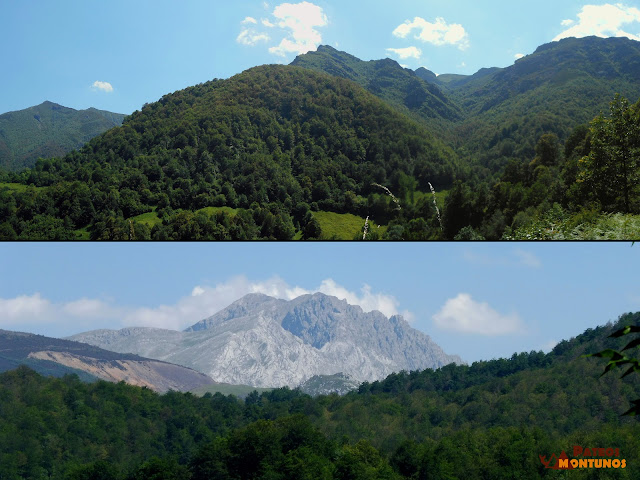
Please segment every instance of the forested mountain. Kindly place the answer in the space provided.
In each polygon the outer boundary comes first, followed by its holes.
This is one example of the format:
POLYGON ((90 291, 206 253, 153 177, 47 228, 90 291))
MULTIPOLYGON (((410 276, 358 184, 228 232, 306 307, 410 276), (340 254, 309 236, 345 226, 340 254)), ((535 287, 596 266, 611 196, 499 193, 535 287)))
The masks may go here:
POLYGON ((75 334, 71 339, 121 353, 129 352, 186 366, 206 374, 218 382, 266 387, 288 386, 294 388, 314 376, 346 373, 353 381, 378 380, 395 371, 434 368, 453 362, 463 363, 457 355, 448 355, 427 335, 413 328, 399 314, 388 318, 378 311, 364 312, 359 306, 349 305, 346 301, 319 293, 287 301, 260 294, 248 294, 212 316, 197 323, 183 332, 153 328, 127 328, 119 330, 99 330, 75 334))
MULTIPOLYGON (((640 380, 635 373, 622 379, 612 373, 600 378, 604 362, 580 356, 607 348, 621 349, 626 341, 606 337, 626 324, 638 325, 640 314, 625 314, 614 324, 589 330, 575 338, 561 342, 549 353, 535 352, 515 354, 510 358, 394 374, 379 382, 361 384, 359 390, 343 396, 331 395, 314 398, 287 387, 249 396, 243 400, 219 394, 199 396, 170 392, 162 396, 138 387, 104 382, 82 383, 76 377, 44 378, 24 367, 0 374, 0 476, 11 479, 179 479, 244 478, 267 479, 315 478, 340 479, 563 478, 563 472, 546 468, 541 459, 557 457, 564 451, 573 459, 575 446, 619 450, 614 459, 625 460, 624 468, 576 469, 570 477, 636 479, 640 473, 640 425, 636 418, 619 416, 640 393, 640 380)), ((581 458, 613 458, 599 453, 581 458)))
POLYGON ((444 120, 460 120, 463 116, 461 109, 435 85, 424 81, 417 73, 402 67, 394 60, 388 59, 369 61, 363 61, 345 52, 341 52, 329 46, 319 46, 317 51, 298 56, 291 64, 297 66, 325 72, 335 76, 351 80, 362 86, 375 95, 404 111, 414 113, 417 117, 427 121, 431 127, 437 126, 444 120))
POLYGON ((611 38, 588 37, 580 39, 569 38, 540 46, 534 53, 517 60, 514 65, 502 69, 482 70, 473 76, 448 83, 449 90, 445 90, 460 104, 465 113, 465 120, 454 130, 459 146, 493 171, 504 165, 508 159, 531 160, 535 155, 535 144, 543 134, 555 134, 562 143, 566 140, 575 127, 590 121, 601 112, 606 112, 615 95, 619 94, 635 102, 640 98, 640 43, 626 38, 611 38))
POLYGON ((640 97, 640 43, 629 39, 588 37, 549 43, 506 68, 486 68, 470 76, 436 75, 424 68, 411 72, 390 59, 366 62, 327 46, 298 57, 291 66, 258 66, 226 80, 215 80, 170 94, 127 117, 122 127, 111 129, 79 150, 60 158, 39 160, 33 168, 15 172, 0 169, 0 239, 180 239, 386 239, 391 240, 548 238, 640 238, 640 192, 634 186, 640 176, 638 107, 633 105, 640 97), (626 185, 622 200, 607 190, 607 185, 626 185), (625 137, 624 154, 611 155, 625 137))
POLYGON ((212 384, 213 380, 205 375, 181 366, 128 354, 116 353, 78 342, 47 337, 33 334, 0 330, 0 371, 7 371, 21 365, 26 365, 38 372, 47 375, 62 376, 68 374, 76 374, 85 379, 92 380, 101 379, 115 382, 124 381, 133 385, 144 386, 158 392, 165 392, 169 390, 187 391, 212 384))
POLYGON ((483 68, 473 75, 437 75, 423 67, 413 72, 388 59, 366 62, 327 46, 320 46, 317 51, 298 56, 292 64, 322 71, 357 82, 381 98, 396 106, 404 106, 424 119, 436 118, 429 126, 439 125, 450 143, 460 148, 460 153, 477 160, 495 172, 510 158, 531 160, 535 154, 535 144, 541 135, 552 132, 563 142, 576 126, 588 122, 601 112, 607 110, 609 103, 617 93, 634 101, 640 98, 640 42, 622 38, 585 37, 565 39, 540 46, 534 53, 516 61, 514 65, 504 68, 483 68))
POLYGON ((113 127, 122 125, 124 115, 91 108, 79 111, 46 101, 40 105, 0 115, 0 166, 12 170, 17 170, 33 166, 38 158, 46 158, 60 156, 79 148, 92 138, 113 127))
POLYGON ((253 68, 228 80, 216 80, 168 95, 128 117, 123 125, 92 140, 87 146, 62 158, 39 161, 33 169, 25 171, 16 180, 42 188, 18 192, 4 189, 3 234, 51 238, 58 220, 66 222, 58 227, 73 237, 73 230, 89 226, 92 238, 229 238, 238 239, 265 238, 288 239, 311 222, 310 208, 377 216, 381 220, 394 215, 395 205, 390 206, 383 191, 375 183, 395 187, 411 174, 424 190, 430 182, 439 189, 451 184, 458 171, 453 151, 434 138, 427 128, 409 119, 352 82, 293 66, 266 66, 253 68), (153 210, 165 222, 152 233, 122 220, 153 210), (204 207, 228 207, 237 210, 201 217, 178 210, 195 211, 204 207))

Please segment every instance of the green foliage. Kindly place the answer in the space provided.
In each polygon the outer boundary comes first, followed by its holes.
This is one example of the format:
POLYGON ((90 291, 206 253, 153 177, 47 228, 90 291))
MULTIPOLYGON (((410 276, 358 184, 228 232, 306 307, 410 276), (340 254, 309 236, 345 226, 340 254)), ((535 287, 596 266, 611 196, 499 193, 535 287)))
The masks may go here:
POLYGON ((212 239, 359 239, 363 223, 354 230, 348 221, 340 226, 336 217, 323 223, 322 214, 337 214, 372 220, 390 229, 372 231, 366 239, 415 240, 469 238, 621 238, 636 235, 632 219, 615 215, 638 213, 640 107, 623 99, 640 97, 639 44, 625 38, 568 38, 548 44, 507 68, 483 69, 471 76, 434 75, 423 68, 413 73, 391 60, 366 62, 328 47, 298 57, 292 66, 259 66, 227 80, 215 80, 167 95, 128 117, 121 128, 114 128, 63 158, 40 159, 32 168, 16 172, 0 170, 0 239, 65 239, 80 238, 131 240, 212 239), (434 184, 443 224, 426 194, 434 184), (579 222, 585 211, 611 215, 579 222), (597 116, 617 94, 607 117, 597 116), (393 192, 398 204, 382 190, 393 192))
MULTIPOLYGON (((128 117, 121 128, 112 129, 64 158, 39 160, 33 168, 7 179, 19 184, 30 184, 45 189, 8 192, 20 207, 4 213, 0 219, 8 236, 40 235, 28 226, 49 217, 60 220, 71 235, 86 227, 92 239, 290 239, 309 224, 297 207, 306 203, 313 210, 375 217, 380 222, 390 219, 390 208, 371 184, 394 181, 409 199, 415 189, 430 182, 447 188, 459 170, 452 150, 434 138, 425 127, 401 115, 370 93, 350 82, 296 67, 260 66, 224 81, 213 81, 168 95, 128 117)), ((318 228, 312 221, 305 238, 314 238, 318 228)))
MULTIPOLYGON (((626 350, 640 346, 640 338, 636 338, 630 342, 619 352, 612 349, 608 349, 592 354, 586 356, 605 358, 610 359, 602 375, 614 369, 626 365, 630 365, 621 378, 631 374, 640 372, 640 361, 635 358, 631 358, 622 353, 626 350)), ((640 326, 631 325, 627 325, 608 336, 612 338, 617 338, 634 333, 640 333, 640 326)), ((622 415, 640 416, 640 398, 631 401, 633 406, 622 415)))
POLYGON ((200 397, 175 392, 159 395, 142 388, 105 382, 83 383, 76 377, 44 378, 24 366, 0 375, 0 475, 4 478, 26 479, 99 478, 123 480, 143 478, 178 479, 271 479, 520 478, 557 477, 540 463, 538 455, 551 455, 575 445, 617 447, 628 462, 622 478, 636 478, 640 472, 640 426, 634 418, 617 416, 627 399, 640 397, 640 380, 631 374, 625 377, 603 376, 594 359, 580 356, 606 347, 621 351, 627 343, 622 336, 609 338, 611 345, 605 345, 605 336, 639 321, 640 313, 624 315, 614 324, 587 330, 578 337, 560 342, 550 353, 535 352, 515 354, 510 358, 476 362, 471 365, 451 365, 435 370, 395 373, 381 381, 362 384, 355 393, 313 397, 285 388, 249 394, 244 401, 217 393, 200 397))
POLYGON ((639 191, 637 186, 640 175, 640 102, 632 107, 625 98, 616 95, 610 106, 610 118, 605 118, 602 114, 591 122, 591 152, 579 162, 579 181, 586 190, 585 196, 598 202, 605 211, 629 213, 639 211, 640 207, 639 191))

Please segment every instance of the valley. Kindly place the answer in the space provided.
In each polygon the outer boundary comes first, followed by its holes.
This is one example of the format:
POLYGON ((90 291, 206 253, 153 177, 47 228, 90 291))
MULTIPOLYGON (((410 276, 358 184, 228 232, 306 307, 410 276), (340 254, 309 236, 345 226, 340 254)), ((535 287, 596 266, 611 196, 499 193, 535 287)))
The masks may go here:
POLYGON ((291 64, 255 67, 225 80, 215 80, 169 94, 126 117, 123 124, 96 137, 79 150, 60 157, 41 159, 25 171, 18 168, 0 170, 0 239, 182 240, 313 239, 417 240, 440 239, 637 239, 640 198, 632 180, 639 169, 636 140, 624 145, 631 163, 623 167, 615 156, 602 163, 602 152, 616 148, 620 137, 609 133, 624 124, 626 138, 638 139, 640 42, 623 38, 566 38, 544 45, 505 68, 485 68, 473 75, 436 75, 424 68, 412 71, 389 59, 364 61, 327 45, 297 57, 291 64), (629 186, 622 195, 606 187, 621 182, 629 186), (365 219, 376 223, 364 234, 365 219))

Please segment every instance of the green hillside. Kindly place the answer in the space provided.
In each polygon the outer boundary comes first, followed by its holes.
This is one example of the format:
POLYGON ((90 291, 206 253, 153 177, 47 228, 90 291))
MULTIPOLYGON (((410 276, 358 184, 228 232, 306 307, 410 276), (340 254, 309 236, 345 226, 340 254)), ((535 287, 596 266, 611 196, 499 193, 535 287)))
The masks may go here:
POLYGON ((0 167, 15 170, 33 166, 38 158, 46 158, 63 155, 74 149, 82 147, 87 141, 109 129, 122 124, 125 115, 90 108, 79 111, 47 101, 39 105, 18 111, 5 113, 0 116, 0 167))
POLYGON ((451 184, 459 171, 453 151, 434 138, 427 128, 399 113, 379 99, 352 82, 293 66, 266 66, 253 68, 228 80, 216 80, 171 94, 129 116, 123 126, 109 131, 91 141, 85 148, 61 158, 39 161, 34 168, 14 177, 37 186, 48 186, 47 191, 4 192, 7 202, 15 201, 16 209, 7 204, 3 229, 16 237, 47 238, 59 228, 75 230, 89 226, 92 239, 246 239, 259 238, 290 239, 310 221, 310 211, 320 210, 353 214, 384 223, 397 216, 396 206, 375 183, 397 192, 408 187, 426 190, 429 182, 441 188, 451 184), (162 224, 129 220, 154 209, 162 224), (239 211, 233 216, 224 210, 202 211, 206 207, 228 207, 239 211), (48 222, 49 228, 38 227, 48 222))
POLYGON ((366 62, 327 46, 298 57, 291 66, 258 66, 226 80, 216 80, 169 94, 129 116, 121 128, 114 128, 91 140, 84 148, 63 157, 39 160, 34 167, 17 172, 0 169, 0 239, 97 240, 143 240, 360 239, 365 217, 377 225, 367 240, 629 239, 637 239, 636 215, 640 214, 639 106, 633 104, 640 98, 640 43, 624 38, 584 38, 549 43, 507 68, 485 68, 470 76, 436 75, 424 68, 413 72, 388 59, 366 62))
POLYGON ((459 102, 467 116, 455 129, 455 134, 460 136, 460 144, 478 161, 493 171, 504 166, 509 159, 531 160, 535 154, 535 144, 543 134, 554 133, 563 143, 576 126, 589 122, 601 112, 607 112, 609 103, 618 93, 634 102, 640 99, 640 43, 624 38, 606 38, 588 37, 579 39, 570 38, 540 46, 534 53, 516 61, 514 65, 503 69, 495 69, 483 75, 477 74, 463 82, 459 81, 453 84, 449 93, 459 102))
MULTIPOLYGON (((515 354, 511 357, 431 370, 395 373, 381 381, 362 384, 358 390, 345 395, 311 396, 286 388, 251 393, 243 400, 218 393, 199 396, 171 392, 160 396, 147 389, 105 382, 83 383, 76 377, 44 378, 24 366, 0 375, 0 476, 11 479, 88 479, 123 480, 143 478, 189 479, 232 478, 276 479, 305 478, 367 479, 534 478, 567 478, 565 472, 545 468, 541 460, 565 452, 573 459, 575 447, 617 449, 617 460, 625 459, 625 467, 602 470, 589 468, 572 471, 570 478, 637 478, 640 473, 640 425, 636 418, 619 416, 640 393, 640 379, 637 374, 620 379, 616 374, 600 375, 605 365, 601 359, 580 357, 607 348, 621 349, 625 340, 607 338, 617 327, 640 323, 640 313, 623 315, 616 323, 588 330, 574 338, 560 342, 550 353, 535 352, 515 354)), ((594 457, 612 459, 599 451, 594 457)))

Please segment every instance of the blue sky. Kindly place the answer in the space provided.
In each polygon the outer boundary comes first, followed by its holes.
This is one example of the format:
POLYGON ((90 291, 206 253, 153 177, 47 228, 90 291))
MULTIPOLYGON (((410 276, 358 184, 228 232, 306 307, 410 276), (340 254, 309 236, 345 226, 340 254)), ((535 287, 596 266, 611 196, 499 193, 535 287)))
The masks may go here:
POLYGON ((413 69, 424 66, 437 73, 471 74, 483 67, 508 66, 519 56, 532 53, 538 46, 564 36, 626 36, 640 40, 640 6, 638 0, 604 2, 593 0, 540 0, 536 2, 449 0, 352 0, 274 1, 252 0, 221 1, 217 0, 149 0, 96 2, 83 0, 22 0, 0 2, 0 56, 4 65, 0 77, 0 113, 26 108, 48 100, 76 109, 94 107, 127 114, 168 93, 215 78, 227 78, 253 66, 269 63, 288 63, 300 53, 325 43, 367 60, 390 57, 413 69))
POLYGON ((388 315, 398 313, 405 315, 415 327, 429 335, 449 353, 458 353, 467 361, 507 356, 515 352, 550 348, 556 342, 617 318, 621 313, 640 311, 640 287, 636 278, 640 267, 640 246, 627 243, 517 243, 455 244, 451 243, 365 244, 232 243, 108 244, 2 243, 0 247, 0 328, 60 337, 97 328, 118 328, 135 325, 182 329, 216 312, 248 292, 257 291, 288 299, 306 292, 323 291, 360 305, 366 310, 379 309, 388 315))

